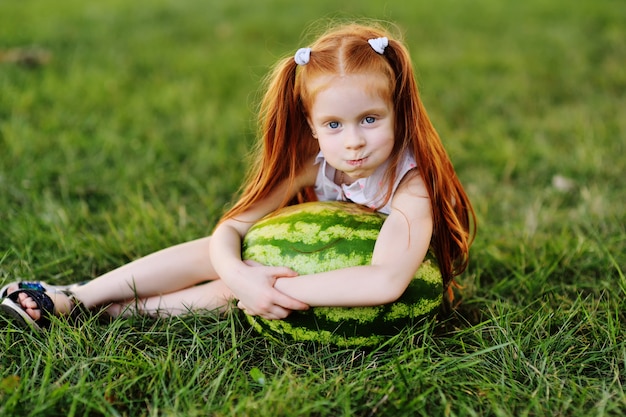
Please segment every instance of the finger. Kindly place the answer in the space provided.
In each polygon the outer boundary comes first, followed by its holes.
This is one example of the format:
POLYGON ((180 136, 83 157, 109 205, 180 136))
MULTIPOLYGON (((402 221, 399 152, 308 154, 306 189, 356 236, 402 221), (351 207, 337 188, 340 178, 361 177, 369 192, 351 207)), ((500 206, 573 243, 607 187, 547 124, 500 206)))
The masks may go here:
POLYGON ((284 277, 297 277, 299 274, 295 271, 290 268, 286 267, 272 267, 269 272, 275 277, 277 278, 284 277))
POLYGON ((249 310, 247 308, 243 303, 239 302, 238 301, 237 307, 247 315, 251 316, 255 316, 257 314, 255 314, 249 310))
POLYGON ((291 314, 291 310, 282 307, 278 305, 272 305, 258 311, 254 310, 248 309, 240 302, 238 302, 237 307, 241 309, 246 315, 253 316, 258 316, 267 319, 272 320, 283 319, 291 314))
POLYGON ((291 314, 291 310, 276 305, 268 312, 264 314, 262 314, 258 315, 265 319, 274 320, 279 320, 284 319, 290 315, 291 314))
POLYGON ((309 305, 298 300, 294 298, 288 296, 282 293, 278 292, 278 296, 276 298, 276 302, 277 306, 283 309, 290 310, 309 310, 309 305))

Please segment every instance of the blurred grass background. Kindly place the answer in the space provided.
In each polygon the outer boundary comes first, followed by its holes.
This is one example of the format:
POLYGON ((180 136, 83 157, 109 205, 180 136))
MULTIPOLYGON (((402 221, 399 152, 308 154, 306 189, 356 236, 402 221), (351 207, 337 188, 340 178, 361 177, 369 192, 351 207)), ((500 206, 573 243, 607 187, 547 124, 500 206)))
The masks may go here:
POLYGON ((202 414, 287 415, 298 403, 304 415, 544 415, 621 415, 626 408, 623 391, 626 350, 624 342, 626 223, 625 208, 626 132, 626 4, 616 0, 443 1, 431 2, 324 0, 306 3, 286 1, 106 0, 97 2, 28 0, 0 2, 0 283, 19 278, 64 283, 91 278, 129 260, 182 241, 209 234, 239 187, 255 132, 255 111, 261 79, 276 60, 307 44, 307 35, 330 19, 373 18, 397 23, 412 54, 423 99, 477 211, 480 225, 469 271, 459 280, 464 287, 458 312, 400 340, 397 350, 367 355, 307 346, 275 346, 223 322, 189 322, 145 323, 129 333, 123 323, 108 327, 92 326, 75 333, 62 326, 42 338, 8 329, 0 330, 5 348, 0 358, 0 380, 10 385, 16 375, 20 396, 0 387, 1 412, 7 415, 37 415, 119 411, 120 415, 202 414), (148 386, 113 370, 100 378, 87 363, 111 363, 110 351, 143 340, 142 349, 122 356, 130 368, 160 370, 148 386), (240 382, 251 367, 260 367, 273 382, 264 388, 240 382), (172 349, 182 356, 199 343, 210 343, 188 370, 184 359, 163 353, 172 349), (170 390, 157 386, 174 366, 183 376, 170 390), (191 371, 194 366, 209 375, 228 368, 234 374, 207 381, 191 371), (250 350, 235 360, 225 353, 242 344, 250 350), (364 388, 363 394, 341 392, 336 384, 364 388), (126 397, 105 397, 111 386, 120 388, 126 397), (41 366, 46 369, 49 385, 37 382, 41 366), (96 347, 75 349, 96 340, 106 340, 96 347), (161 334, 174 334, 180 342, 159 339, 161 334), (64 375, 64 364, 78 373, 64 375), (186 386, 184 379, 198 382, 196 387, 186 386), (441 372, 441 379, 422 370, 441 372))

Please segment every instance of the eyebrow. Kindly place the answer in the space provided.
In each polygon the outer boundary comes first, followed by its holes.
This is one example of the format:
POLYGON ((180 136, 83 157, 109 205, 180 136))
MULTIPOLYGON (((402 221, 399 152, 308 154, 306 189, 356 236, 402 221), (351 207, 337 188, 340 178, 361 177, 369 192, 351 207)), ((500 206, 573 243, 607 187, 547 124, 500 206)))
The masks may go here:
MULTIPOLYGON (((358 114, 356 118, 360 119, 372 115, 386 115, 391 112, 382 107, 376 107, 374 108, 368 109, 358 114)), ((340 119, 338 116, 330 114, 322 114, 315 118, 318 120, 325 120, 340 119)))

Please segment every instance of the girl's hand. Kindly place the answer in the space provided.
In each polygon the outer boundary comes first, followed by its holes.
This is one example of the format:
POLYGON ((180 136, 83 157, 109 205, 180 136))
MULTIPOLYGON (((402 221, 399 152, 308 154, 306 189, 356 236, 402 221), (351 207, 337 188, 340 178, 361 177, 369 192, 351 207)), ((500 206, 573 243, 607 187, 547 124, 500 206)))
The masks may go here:
POLYGON ((274 288, 275 281, 279 278, 298 277, 297 273, 289 268, 285 267, 275 267, 265 266, 253 261, 244 261, 249 267, 245 275, 245 280, 238 281, 243 284, 233 291, 239 299, 238 306, 241 309, 248 315, 259 316, 266 319, 284 319, 294 310, 305 310, 309 308, 308 305, 286 295, 274 288))

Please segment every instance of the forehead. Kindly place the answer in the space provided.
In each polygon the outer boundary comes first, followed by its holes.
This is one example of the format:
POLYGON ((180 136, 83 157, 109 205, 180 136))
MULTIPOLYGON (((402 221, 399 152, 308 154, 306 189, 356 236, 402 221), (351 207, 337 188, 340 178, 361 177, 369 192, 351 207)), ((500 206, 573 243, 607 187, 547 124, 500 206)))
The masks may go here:
POLYGON ((325 92, 332 92, 335 90, 356 90, 367 96, 374 98, 381 98, 391 104, 391 88, 387 79, 383 76, 376 74, 365 74, 335 75, 320 75, 310 80, 306 83, 307 99, 304 104, 309 110, 314 104, 315 100, 320 93, 325 92))

